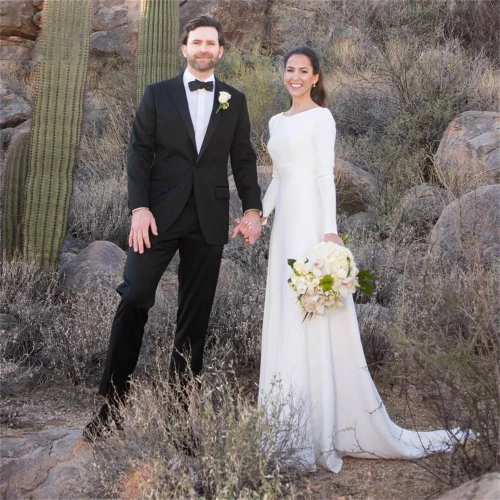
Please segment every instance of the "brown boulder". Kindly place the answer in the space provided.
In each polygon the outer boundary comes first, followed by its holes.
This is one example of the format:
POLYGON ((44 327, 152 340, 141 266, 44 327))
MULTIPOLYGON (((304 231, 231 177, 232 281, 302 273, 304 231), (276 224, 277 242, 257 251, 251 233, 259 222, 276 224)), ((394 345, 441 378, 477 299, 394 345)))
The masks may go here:
POLYGON ((82 440, 82 431, 75 429, 53 429, 34 432, 27 432, 23 431, 5 435, 0 438, 0 444, 2 451, 2 464, 0 468, 0 494, 2 498, 16 499, 27 498, 36 499, 95 498, 97 493, 97 483, 92 463, 92 448, 82 440))
POLYGON ((218 19, 222 24, 226 38, 231 43, 237 45, 242 48, 248 48, 256 44, 261 44, 264 38, 267 27, 267 12, 269 5, 269 0, 185 0, 180 7, 180 29, 182 30, 188 21, 197 16, 203 14, 212 16, 218 19))
POLYGON ((436 223, 447 204, 448 200, 446 191, 436 186, 426 184, 422 184, 411 188, 405 193, 397 210, 397 222, 411 225, 420 233, 424 233, 430 230, 431 226, 436 223))
POLYGON ((33 21, 33 16, 37 11, 32 0, 0 0, 0 30, 2 37, 17 36, 34 40, 39 29, 33 21))
POLYGON ((125 252, 113 243, 106 241, 97 241, 90 244, 75 257, 68 262, 61 270, 60 288, 62 292, 69 294, 72 293, 84 293, 90 290, 94 291, 97 288, 108 290, 114 290, 122 281, 122 275, 126 257, 125 252))
POLYGON ((0 129, 11 127, 15 127, 26 121, 31 116, 31 107, 25 100, 13 92, 13 91, 6 83, 0 82, 0 101, 2 102, 2 106, 0 109, 0 129))
POLYGON ((6 128, 0 130, 0 144, 3 149, 7 149, 10 143, 18 134, 25 133, 30 133, 32 120, 28 119, 18 126, 14 128, 6 128))
MULTIPOLYGON (((62 293, 67 294, 103 293, 115 295, 116 288, 123 280, 123 271, 126 259, 126 253, 110 241, 95 241, 89 245, 75 256, 65 255, 69 252, 63 253, 59 267, 60 279, 59 288, 62 293)), ((160 306, 165 303, 165 296, 160 286, 156 293, 156 303, 160 306)))
MULTIPOLYGON (((312 27, 317 26, 317 9, 313 2, 303 1, 297 2, 272 2, 266 19, 269 23, 268 36, 265 44, 272 50, 279 53, 283 53, 292 47, 308 41, 304 39, 304 34, 312 32, 312 27)), ((320 42, 321 34, 316 31, 315 42, 320 42)))
POLYGON ((31 55, 35 42, 21 37, 14 36, 3 39, 0 39, 0 72, 5 74, 11 72, 27 61, 31 60, 31 55))
POLYGON ((134 0, 93 0, 92 23, 92 27, 93 31, 105 30, 109 30, 139 21, 140 17, 140 1, 134 0))
POLYGON ((431 262, 435 265, 447 267, 453 263, 477 263, 478 260, 487 267, 499 262, 500 256, 500 184, 496 184, 482 187, 465 195, 448 205, 443 211, 431 234, 430 245, 430 252, 431 262))
POLYGON ((83 441, 81 430, 71 429, 54 429, 35 432, 21 431, 5 435, 0 438, 2 461, 0 468, 0 476, 1 480, 0 493, 1 497, 14 500, 23 498, 38 499, 96 498, 97 493, 97 483, 94 470, 92 466, 92 451, 89 445, 83 441))
POLYGON ((337 197, 337 207, 351 216, 356 213, 369 211, 370 205, 376 201, 377 197, 377 181, 373 175, 360 167, 341 159, 336 159, 335 164, 335 178, 337 197))
POLYGON ((360 212, 346 218, 345 221, 341 222, 339 227, 340 231, 349 234, 362 234, 373 233, 375 234, 379 231, 381 219, 375 212, 360 212))
POLYGON ((41 28, 42 24, 43 14, 42 10, 38 12, 37 11, 33 17, 33 21, 37 26, 41 28))
POLYGON ((439 176, 442 183, 459 195, 481 186, 500 183, 500 112, 467 111, 457 116, 449 125, 442 139, 435 158, 439 176))
POLYGON ((118 55, 127 60, 133 58, 137 53, 137 43, 138 31, 133 32, 128 25, 109 30, 100 31, 93 33, 90 37, 90 48, 97 53, 118 55))
POLYGON ((486 474, 479 478, 476 478, 463 484, 439 497, 438 500, 498 500, 500 497, 500 473, 496 472, 486 474))
POLYGON ((132 59, 137 53, 139 24, 140 20, 140 2, 136 0, 94 0, 93 4, 92 19, 92 34, 90 40, 90 48, 98 53, 111 54, 117 54, 126 59, 132 59))

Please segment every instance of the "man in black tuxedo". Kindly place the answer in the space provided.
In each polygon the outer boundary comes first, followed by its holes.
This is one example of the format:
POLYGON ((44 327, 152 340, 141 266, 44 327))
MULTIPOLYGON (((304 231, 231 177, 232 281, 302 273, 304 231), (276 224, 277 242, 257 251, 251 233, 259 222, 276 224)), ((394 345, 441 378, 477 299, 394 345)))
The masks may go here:
POLYGON ((107 399, 100 412, 85 428, 85 435, 92 438, 103 436, 113 420, 119 425, 117 404, 124 401, 129 387, 130 377, 136 367, 149 310, 154 304, 156 289, 163 273, 178 249, 180 257, 177 326, 170 366, 171 378, 183 380, 189 359, 192 374, 198 375, 202 369, 203 353, 209 318, 217 283, 223 247, 228 240, 229 209, 228 160, 230 156, 233 175, 243 209, 244 215, 233 231, 233 237, 241 234, 250 245, 260 236, 261 201, 256 168, 256 158, 250 140, 250 126, 245 95, 215 78, 214 69, 224 50, 224 38, 220 24, 213 18, 203 16, 190 21, 183 32, 182 51, 187 61, 187 69, 178 77, 147 86, 137 111, 130 138, 127 166, 129 202, 132 214, 129 248, 122 284, 116 289, 122 297, 113 322, 106 362, 99 393, 107 399))

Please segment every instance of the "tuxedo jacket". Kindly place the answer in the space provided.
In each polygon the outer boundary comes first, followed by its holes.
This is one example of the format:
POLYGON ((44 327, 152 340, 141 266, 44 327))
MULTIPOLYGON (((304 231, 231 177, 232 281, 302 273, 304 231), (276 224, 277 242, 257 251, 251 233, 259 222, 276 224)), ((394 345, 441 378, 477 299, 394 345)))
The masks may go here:
POLYGON ((131 210, 140 207, 148 207, 155 218, 159 234, 166 232, 182 211, 193 189, 201 230, 208 243, 216 246, 228 242, 229 212, 228 159, 231 158, 231 168, 243 211, 250 209, 261 209, 260 190, 257 179, 256 157, 250 141, 250 125, 246 101, 244 94, 216 79, 214 85, 214 104, 203 143, 199 155, 196 147, 195 134, 189 110, 182 74, 172 79, 148 85, 136 113, 130 138, 127 160, 129 206, 131 210), (221 90, 231 94, 228 109, 216 111, 219 106, 218 97, 221 90))

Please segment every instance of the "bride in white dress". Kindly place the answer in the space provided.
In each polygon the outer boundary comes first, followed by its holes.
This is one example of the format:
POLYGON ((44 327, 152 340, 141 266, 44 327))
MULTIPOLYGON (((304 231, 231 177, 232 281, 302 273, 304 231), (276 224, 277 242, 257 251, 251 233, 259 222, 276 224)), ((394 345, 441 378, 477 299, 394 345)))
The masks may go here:
MULTIPOLYGON (((292 97, 291 110, 271 117, 268 148, 273 161, 273 178, 263 200, 263 218, 275 210, 270 246, 264 316, 259 394, 259 404, 271 410, 279 386, 282 396, 292 394, 308 410, 302 423, 298 456, 303 466, 314 469, 318 463, 337 473, 342 468, 342 456, 348 455, 365 458, 419 458, 432 452, 449 450, 463 436, 459 430, 419 432, 402 429, 391 421, 369 373, 362 347, 353 300, 349 296, 343 308, 331 310, 324 315, 303 321, 304 314, 287 282, 291 272, 286 259, 304 259, 315 245, 323 240, 343 244, 337 234, 336 217, 336 198, 333 173, 334 165, 335 123, 330 111, 322 106, 325 97, 317 54, 308 47, 296 47, 285 58, 285 84, 292 97)), ((281 399, 274 404, 292 404, 281 399)), ((293 416, 292 407, 284 409, 293 416)))

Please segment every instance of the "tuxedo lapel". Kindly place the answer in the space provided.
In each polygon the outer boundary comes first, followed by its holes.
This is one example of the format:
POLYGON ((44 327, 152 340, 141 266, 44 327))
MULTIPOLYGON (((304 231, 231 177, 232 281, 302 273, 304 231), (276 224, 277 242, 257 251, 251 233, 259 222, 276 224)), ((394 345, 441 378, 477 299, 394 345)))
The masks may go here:
POLYGON ((205 151, 210 141, 212 136, 218 125, 220 121, 222 112, 216 112, 219 104, 218 99, 218 94, 220 91, 220 81, 215 77, 214 94, 214 101, 211 115, 204 138, 198 157, 197 164, 205 151))
POLYGON ((192 142, 196 151, 196 144, 194 128, 190 114, 189 108, 183 81, 183 76, 181 73, 175 80, 173 85, 169 87, 169 90, 176 106, 184 122, 192 142))

